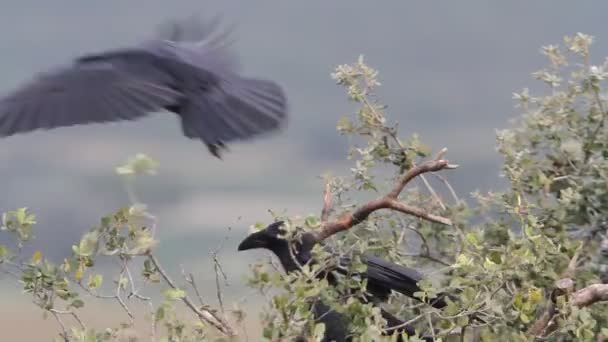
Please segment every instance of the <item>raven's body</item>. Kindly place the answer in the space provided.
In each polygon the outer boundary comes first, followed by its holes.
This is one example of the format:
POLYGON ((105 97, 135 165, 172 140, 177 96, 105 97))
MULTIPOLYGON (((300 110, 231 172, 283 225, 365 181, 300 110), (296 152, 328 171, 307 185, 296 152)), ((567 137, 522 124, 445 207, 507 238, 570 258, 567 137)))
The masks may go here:
MULTIPOLYGON (((75 59, 72 65, 41 74, 37 78, 0 100, 0 136, 8 136, 40 129, 46 129, 83 124, 136 119, 156 111, 167 110, 180 116, 183 134, 188 137, 202 140, 217 157, 217 148, 232 140, 245 139, 277 129, 283 124, 287 116, 287 106, 286 99, 280 87, 272 81, 246 78, 238 75, 232 57, 219 42, 204 41, 214 32, 195 23, 199 27, 190 27, 199 30, 196 41, 184 41, 180 35, 167 39, 155 38, 134 47, 84 55, 75 59)), ((184 31, 191 22, 177 22, 178 28, 184 31)))
MULTIPOLYGON (((392 291, 396 291, 414 299, 414 293, 421 290, 416 283, 423 278, 420 273, 412 269, 395 264, 374 256, 365 255, 361 260, 367 266, 366 271, 357 275, 367 280, 367 291, 366 300, 373 302, 386 301, 392 291)), ((264 248, 270 250, 276 255, 286 272, 297 271, 301 266, 312 261, 312 249, 316 243, 313 235, 309 233, 303 233, 298 242, 292 247, 287 240, 280 237, 282 222, 275 222, 266 228, 252 234, 242 241, 238 247, 239 251, 257 248, 264 248)), ((330 316, 322 313, 330 309, 322 303, 319 308, 314 308, 316 317, 322 317, 321 321, 326 323, 326 326, 331 325, 333 330, 326 332, 325 340, 330 341, 340 337, 339 341, 346 341, 347 331, 343 316, 332 311, 330 316)), ((335 285, 338 280, 331 272, 338 272, 344 274, 348 271, 349 258, 342 257, 337 267, 331 268, 319 276, 327 278, 330 284, 335 285)), ((389 326, 401 325, 403 322, 384 310, 381 311, 389 326)), ((442 295, 429 303, 435 307, 440 308, 446 305, 442 295)), ((404 331, 409 335, 414 335, 414 330, 408 326, 404 326, 397 331, 404 331)), ((355 273, 350 276, 357 276, 355 273)), ((432 341, 432 338, 426 340, 432 341)))

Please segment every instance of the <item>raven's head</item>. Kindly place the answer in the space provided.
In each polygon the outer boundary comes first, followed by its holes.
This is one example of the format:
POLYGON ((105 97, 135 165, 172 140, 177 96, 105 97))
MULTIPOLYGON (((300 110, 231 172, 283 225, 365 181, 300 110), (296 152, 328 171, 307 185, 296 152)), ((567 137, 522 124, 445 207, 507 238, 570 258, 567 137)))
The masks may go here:
POLYGON ((273 223, 261 230, 251 234, 240 243, 238 247, 238 251, 263 248, 272 251, 279 259, 286 271, 291 271, 298 268, 297 264, 303 264, 309 261, 311 257, 311 251, 316 241, 311 233, 304 233, 292 241, 288 240, 284 235, 288 232, 283 227, 284 221, 278 221, 273 223), (297 263, 292 259, 295 255, 297 263))
POLYGON ((262 248, 273 250, 283 246, 287 247, 288 241, 281 236, 287 232, 282 227, 284 223, 283 221, 278 221, 271 224, 262 230, 252 233, 239 244, 238 251, 262 248))

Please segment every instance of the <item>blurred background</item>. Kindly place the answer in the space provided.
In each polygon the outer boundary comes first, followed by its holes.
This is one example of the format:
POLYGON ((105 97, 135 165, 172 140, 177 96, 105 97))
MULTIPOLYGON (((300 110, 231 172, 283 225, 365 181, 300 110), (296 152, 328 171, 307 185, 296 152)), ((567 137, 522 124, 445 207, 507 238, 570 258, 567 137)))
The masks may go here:
MULTIPOLYGON (((0 147, 0 212, 28 206, 37 216, 36 238, 28 252, 40 249, 43 255, 59 262, 71 252, 71 245, 101 217, 129 203, 121 181, 114 173, 114 167, 140 151, 160 161, 159 175, 138 181, 139 196, 160 219, 159 257, 176 278, 180 277, 180 265, 194 273, 208 300, 215 305, 214 281, 211 253, 225 240, 219 255, 229 279, 225 302, 240 301, 249 314, 250 337, 257 336, 257 311, 261 300, 245 288, 243 279, 253 258, 264 257, 267 253, 236 253, 236 246, 254 222, 271 220, 268 209, 288 209, 289 214, 319 213, 323 183, 317 176, 327 171, 345 175, 350 167, 344 160, 348 141, 335 132, 335 124, 342 115, 354 112, 341 87, 335 85, 330 75, 336 65, 353 62, 363 53, 369 65, 378 69, 382 86, 378 91, 382 103, 387 103, 389 120, 399 120, 402 138, 416 132, 435 150, 447 145, 450 159, 462 166, 446 175, 462 197, 476 190, 501 189, 500 160, 495 151, 495 129, 508 127, 509 120, 517 115, 511 93, 536 84, 529 74, 547 64, 539 52, 541 45, 562 44, 562 36, 583 32, 597 37, 592 53, 595 64, 608 55, 608 34, 604 20, 608 3, 556 1, 463 2, 347 1, 214 1, 108 0, 95 2, 71 0, 40 1, 28 0, 0 0, 0 42, 2 46, 0 69, 0 93, 8 92, 40 71, 65 63, 81 54, 137 43, 153 34, 161 22, 196 12, 208 17, 222 13, 227 23, 237 23, 235 50, 247 75, 272 79, 284 86, 290 102, 290 121, 286 130, 245 144, 233 144, 222 162, 212 157, 201 143, 183 138, 177 117, 163 113, 134 122, 65 128, 2 139, 0 147)), ((59 328, 52 319, 42 320, 41 313, 12 279, 0 274, 0 330, 7 340, 47 341, 59 328)), ((108 304, 85 316, 97 326, 117 321, 118 306, 108 304)))

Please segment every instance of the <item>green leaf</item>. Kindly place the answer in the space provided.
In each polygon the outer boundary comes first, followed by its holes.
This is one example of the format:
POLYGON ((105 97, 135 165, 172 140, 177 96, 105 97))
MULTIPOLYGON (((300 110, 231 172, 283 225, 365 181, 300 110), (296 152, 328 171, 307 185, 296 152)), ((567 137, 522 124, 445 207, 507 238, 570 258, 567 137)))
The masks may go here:
POLYGON ((31 261, 32 264, 36 264, 39 263, 42 258, 42 254, 41 251, 37 250, 37 252, 36 250, 32 256, 31 261))
POLYGON ((151 232, 148 230, 139 230, 135 232, 133 241, 134 245, 128 252, 129 254, 134 255, 139 255, 144 254, 148 252, 158 243, 152 236, 151 232))
POLYGON ((158 322, 163 320, 165 316, 165 311, 163 306, 161 306, 156 310, 155 317, 155 321, 158 322))
POLYGON ((97 251, 99 239, 99 233, 96 231, 92 231, 85 234, 81 240, 78 248, 77 252, 79 256, 91 256, 97 251))
POLYGON ((342 133, 351 133, 354 131, 355 127, 351 121, 348 117, 341 117, 338 122, 337 125, 337 130, 342 133))
POLYGON ((97 274, 93 276, 89 275, 89 277, 87 285, 89 288, 94 289, 98 288, 102 285, 103 281, 103 277, 101 274, 97 274))
POLYGON ((70 303, 70 307, 78 308, 82 308, 84 306, 84 302, 83 301, 79 299, 75 299, 70 303))
POLYGON ((305 220, 305 224, 310 228, 316 228, 320 227, 321 224, 319 218, 315 216, 311 215, 312 216, 308 216, 305 220))
POLYGON ((475 246, 479 245, 479 240, 477 236, 478 235, 473 232, 470 232, 466 234, 466 238, 467 242, 475 246))
POLYGON ((173 301, 184 298, 186 295, 185 291, 182 290, 178 288, 179 289, 167 289, 164 291, 164 295, 167 301, 173 301))
POLYGON ((316 323, 314 327, 314 340, 317 341, 321 341, 323 338, 324 337, 326 328, 324 323, 316 323))
POLYGON ((152 175, 156 174, 156 170, 158 166, 158 162, 144 154, 140 153, 132 157, 123 165, 116 167, 116 173, 123 176, 132 176, 141 175, 145 174, 152 175))
POLYGON ((1 245, 0 243, 0 259, 7 257, 9 255, 9 251, 7 247, 5 245, 1 245))
POLYGON ((121 289, 125 289, 129 283, 129 279, 128 278, 124 276, 120 276, 118 281, 118 285, 121 289))

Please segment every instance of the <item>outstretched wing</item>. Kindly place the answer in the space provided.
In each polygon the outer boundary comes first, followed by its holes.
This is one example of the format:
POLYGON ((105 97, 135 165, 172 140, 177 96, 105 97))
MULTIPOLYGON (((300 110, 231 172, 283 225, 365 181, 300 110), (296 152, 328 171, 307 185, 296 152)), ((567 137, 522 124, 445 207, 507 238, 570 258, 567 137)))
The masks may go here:
POLYGON ((131 55, 126 60, 118 51, 107 56, 103 55, 84 57, 77 61, 70 67, 42 74, 4 98, 0 100, 0 136, 6 136, 29 131, 81 124, 136 119, 150 112, 160 110, 166 106, 176 102, 180 94, 170 88, 166 84, 150 66, 138 65, 138 59, 131 55))

